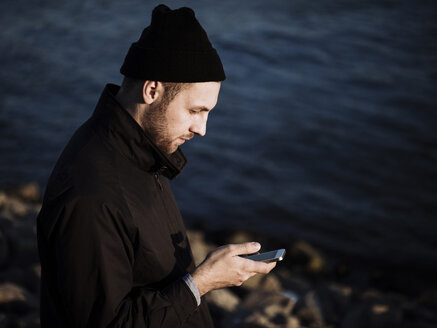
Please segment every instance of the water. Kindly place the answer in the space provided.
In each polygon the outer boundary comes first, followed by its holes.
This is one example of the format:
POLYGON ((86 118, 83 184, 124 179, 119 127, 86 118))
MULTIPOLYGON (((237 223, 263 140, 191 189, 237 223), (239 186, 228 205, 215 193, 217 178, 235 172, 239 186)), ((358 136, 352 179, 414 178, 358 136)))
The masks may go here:
MULTIPOLYGON (((183 146, 190 163, 173 186, 182 211, 188 222, 203 221, 212 227, 233 226, 257 229, 285 241, 303 238, 333 252, 388 262, 392 265, 410 265, 426 270, 437 270, 437 136, 436 132, 437 28, 437 5, 432 1, 253 1, 245 2, 226 1, 186 1, 186 5, 193 7, 222 58, 228 78, 223 84, 218 104, 211 114, 206 137, 194 140, 183 146)), ((36 180, 43 188, 56 159, 73 132, 91 113, 105 83, 122 81, 118 71, 130 43, 138 38, 143 27, 149 23, 151 9, 159 2, 101 0, 97 1, 42 1, 29 3, 25 1, 2 1, 0 13, 1 30, 0 111, 0 186, 36 180)), ((180 7, 179 1, 167 1, 171 8, 180 7)))

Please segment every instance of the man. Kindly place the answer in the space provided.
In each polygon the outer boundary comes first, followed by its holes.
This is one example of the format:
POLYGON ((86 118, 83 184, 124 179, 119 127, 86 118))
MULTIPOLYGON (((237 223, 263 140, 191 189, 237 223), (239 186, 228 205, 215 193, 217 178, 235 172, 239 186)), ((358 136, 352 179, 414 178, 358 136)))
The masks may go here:
POLYGON ((206 303, 200 297, 212 289, 240 285, 247 279, 257 273, 268 273, 275 265, 246 260, 238 255, 257 252, 261 246, 256 243, 224 246, 212 252, 200 266, 195 267, 182 219, 167 180, 176 177, 187 162, 179 146, 196 135, 205 136, 208 114, 216 104, 221 83, 225 78, 221 61, 191 9, 185 7, 174 11, 161 4, 153 10, 151 23, 129 50, 121 70, 125 77, 121 86, 107 85, 91 118, 78 129, 61 155, 51 175, 38 219, 38 244, 42 268, 41 285, 41 327, 213 327, 206 303))

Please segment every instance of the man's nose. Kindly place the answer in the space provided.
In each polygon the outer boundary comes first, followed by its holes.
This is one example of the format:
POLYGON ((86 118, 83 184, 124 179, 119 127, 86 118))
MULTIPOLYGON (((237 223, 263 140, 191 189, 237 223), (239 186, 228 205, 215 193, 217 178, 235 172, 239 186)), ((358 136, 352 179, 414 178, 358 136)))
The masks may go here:
POLYGON ((192 132, 200 136, 204 136, 206 134, 207 116, 203 117, 205 118, 200 118, 198 119, 191 125, 190 132, 192 132))

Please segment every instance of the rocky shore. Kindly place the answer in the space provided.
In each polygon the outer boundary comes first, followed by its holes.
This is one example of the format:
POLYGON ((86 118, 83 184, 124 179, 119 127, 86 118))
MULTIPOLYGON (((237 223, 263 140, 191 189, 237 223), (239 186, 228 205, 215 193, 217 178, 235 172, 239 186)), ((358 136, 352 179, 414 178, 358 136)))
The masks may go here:
MULTIPOLYGON (((437 285, 433 282, 436 277, 425 277, 411 270, 400 273, 396 270, 327 254, 303 240, 284 241, 266 239, 260 232, 253 232, 233 230, 210 231, 202 225, 193 225, 188 232, 196 262, 200 263, 210 251, 219 245, 256 240, 261 242, 263 249, 287 248, 286 259, 278 264, 272 273, 265 276, 257 275, 246 282, 243 286, 213 291, 206 296, 217 328, 248 327, 307 327, 378 328, 382 327, 407 328, 426 328, 437 327, 437 285)), ((39 288, 40 268, 37 250, 35 219, 41 205, 39 187, 32 183, 27 185, 0 191, 0 327, 39 327, 39 288)))

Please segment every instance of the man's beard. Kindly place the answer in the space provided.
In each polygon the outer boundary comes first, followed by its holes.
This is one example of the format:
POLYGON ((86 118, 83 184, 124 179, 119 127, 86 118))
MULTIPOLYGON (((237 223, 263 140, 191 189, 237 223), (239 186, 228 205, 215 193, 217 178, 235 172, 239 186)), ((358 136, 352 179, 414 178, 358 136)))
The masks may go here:
MULTIPOLYGON (((168 132, 169 128, 166 115, 167 113, 168 103, 162 99, 159 103, 155 104, 151 104, 149 110, 146 115, 142 117, 143 126, 145 130, 150 136, 155 145, 159 147, 163 152, 167 154, 171 154, 175 152, 178 148, 176 141, 177 138, 173 138, 168 132)), ((188 140, 194 137, 194 133, 190 132, 189 134, 178 136, 179 137, 188 140)))
POLYGON ((149 110, 146 115, 143 116, 143 125, 145 130, 150 136, 155 145, 159 147, 165 154, 170 154, 176 151, 177 147, 176 148, 172 146, 172 141, 168 133, 168 129, 166 115, 168 104, 164 101, 161 100, 160 102, 151 104, 149 110))

